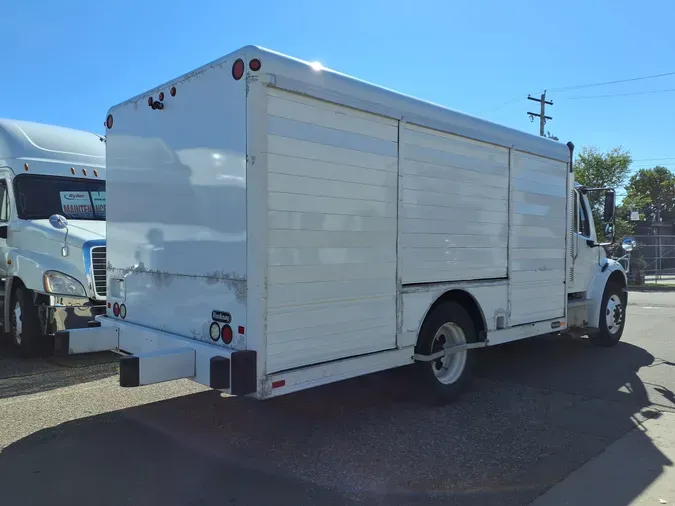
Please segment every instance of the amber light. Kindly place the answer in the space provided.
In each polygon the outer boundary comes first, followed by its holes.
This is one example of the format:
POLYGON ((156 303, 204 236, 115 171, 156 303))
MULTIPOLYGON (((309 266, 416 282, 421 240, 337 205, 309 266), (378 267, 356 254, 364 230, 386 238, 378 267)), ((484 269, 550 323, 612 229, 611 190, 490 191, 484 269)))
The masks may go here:
POLYGON ((234 63, 232 67, 232 75, 235 80, 239 80, 243 77, 245 67, 242 59, 237 59, 234 63))
POLYGON ((93 171, 94 176, 97 177, 98 177, 98 172, 95 168, 93 171))
POLYGON ((83 167, 82 172, 85 177, 87 174, 87 172, 85 168, 84 169, 83 167))
POLYGON ((261 61, 258 59, 252 59, 249 63, 249 67, 251 71, 259 71, 261 68, 261 61))
POLYGON ((28 163, 25 163, 24 166, 25 171, 28 171, 29 170, 29 166, 28 163))
POLYGON ((72 166, 71 169, 71 174, 75 175, 73 174, 75 174, 75 170, 72 166))

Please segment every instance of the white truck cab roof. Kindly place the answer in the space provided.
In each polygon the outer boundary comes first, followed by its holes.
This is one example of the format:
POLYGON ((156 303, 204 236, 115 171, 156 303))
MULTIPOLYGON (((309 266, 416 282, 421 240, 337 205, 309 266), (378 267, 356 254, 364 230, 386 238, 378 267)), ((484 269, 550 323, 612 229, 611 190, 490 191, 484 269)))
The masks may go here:
POLYGON ((105 180, 105 138, 90 132, 41 123, 0 118, 0 166, 10 166, 16 174, 26 172, 47 175, 71 177, 75 175, 79 177, 83 175, 82 169, 91 171, 87 175, 105 180), (96 176, 92 172, 96 168, 96 176))

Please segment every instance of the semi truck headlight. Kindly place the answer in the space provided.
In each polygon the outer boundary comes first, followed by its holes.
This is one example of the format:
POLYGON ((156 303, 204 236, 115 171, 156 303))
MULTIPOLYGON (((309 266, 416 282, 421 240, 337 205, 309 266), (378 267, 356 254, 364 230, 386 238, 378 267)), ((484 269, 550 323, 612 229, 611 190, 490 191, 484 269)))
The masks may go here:
POLYGON ((82 284, 76 279, 63 273, 56 271, 46 271, 43 276, 43 280, 45 292, 57 295, 61 295, 80 296, 85 297, 86 293, 82 284))

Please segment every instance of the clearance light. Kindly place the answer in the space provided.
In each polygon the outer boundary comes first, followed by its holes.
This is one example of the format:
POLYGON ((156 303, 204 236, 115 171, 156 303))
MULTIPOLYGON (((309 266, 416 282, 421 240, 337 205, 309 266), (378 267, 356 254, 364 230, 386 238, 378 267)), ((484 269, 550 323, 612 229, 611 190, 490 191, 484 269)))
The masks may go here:
POLYGON ((110 113, 107 117, 106 122, 106 126, 108 129, 112 129, 113 125, 113 117, 110 113))
POLYGON ((176 93, 176 88, 175 86, 170 89, 170 95, 173 97, 175 97, 176 93))
POLYGON ((160 92, 159 95, 159 100, 162 101, 163 101, 165 96, 164 93, 165 92, 160 92))
POLYGON ((230 344, 232 341, 233 337, 233 333, 232 328, 228 325, 227 324, 222 326, 222 339, 225 344, 230 344))
POLYGON ((249 67, 251 71, 259 71, 261 68, 261 61, 258 59, 252 59, 249 63, 249 67))
POLYGON ((75 170, 72 166, 71 169, 71 174, 75 175, 73 174, 75 174, 75 170))
POLYGON ((87 172, 85 168, 84 169, 83 167, 82 172, 85 177, 87 174, 87 172))
POLYGON ((24 166, 25 171, 28 171, 29 170, 29 166, 28 163, 25 163, 24 166))
POLYGON ((98 177, 98 172, 95 168, 93 171, 94 176, 97 177, 98 177))
POLYGON ((115 317, 119 317, 120 315, 120 307, 118 303, 116 301, 113 306, 113 313, 115 317))
POLYGON ((154 101, 152 96, 151 96, 149 97, 148 98, 148 104, 151 108, 152 106, 154 101))
POLYGON ((220 336, 220 329, 218 323, 214 322, 210 324, 209 330, 209 334, 210 338, 214 341, 218 341, 218 340, 220 336))
POLYGON ((243 77, 244 71, 244 63, 242 59, 237 59, 234 63, 232 67, 232 75, 235 80, 239 80, 243 77))

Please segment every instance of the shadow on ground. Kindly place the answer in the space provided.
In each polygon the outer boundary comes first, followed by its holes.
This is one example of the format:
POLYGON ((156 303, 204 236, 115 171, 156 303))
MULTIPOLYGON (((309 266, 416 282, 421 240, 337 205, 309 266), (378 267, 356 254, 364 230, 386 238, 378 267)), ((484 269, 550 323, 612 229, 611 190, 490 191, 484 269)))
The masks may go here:
MULTIPOLYGON (((649 408, 648 392, 636 372, 654 362, 654 357, 639 347, 624 343, 607 350, 594 349, 586 340, 560 337, 525 341, 485 351, 474 388, 458 402, 449 406, 426 406, 419 404, 407 370, 388 371, 262 402, 245 399, 222 399, 214 392, 193 395, 72 422, 44 430, 8 446, 0 454, 0 488, 4 502, 17 506, 40 504, 61 505, 94 504, 103 505, 160 504, 164 506, 227 504, 350 504, 365 501, 370 504, 526 505, 645 419, 660 414, 649 408)), ((640 479, 623 486, 617 506, 626 505, 663 472, 663 467, 672 465, 644 435, 640 479)))
POLYGON ((5 398, 44 392, 77 384, 99 380, 116 374, 119 358, 113 353, 99 353, 61 357, 41 357, 26 359, 21 359, 14 349, 4 344, 0 349, 0 399, 5 398))

